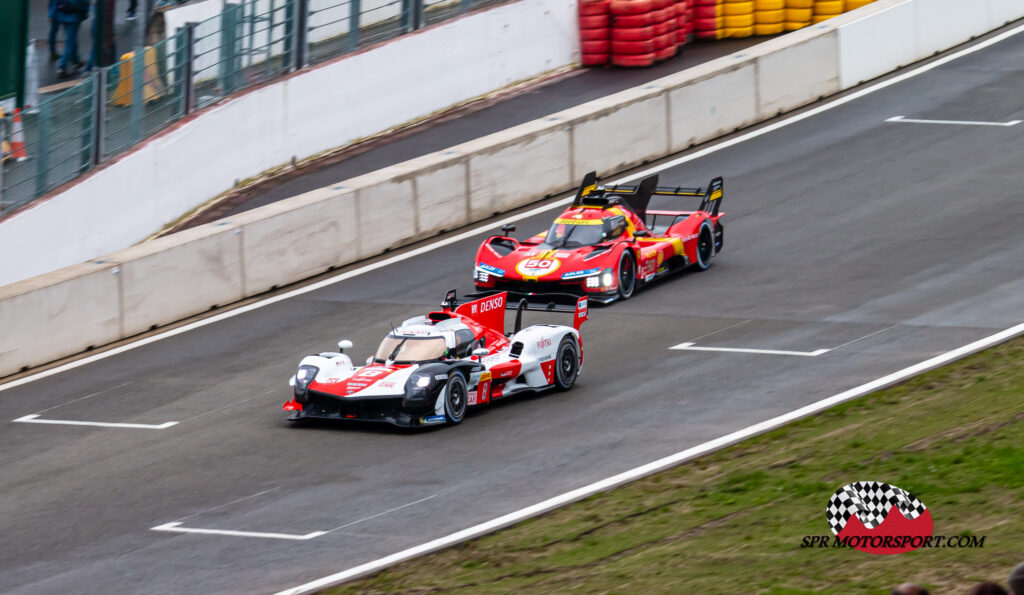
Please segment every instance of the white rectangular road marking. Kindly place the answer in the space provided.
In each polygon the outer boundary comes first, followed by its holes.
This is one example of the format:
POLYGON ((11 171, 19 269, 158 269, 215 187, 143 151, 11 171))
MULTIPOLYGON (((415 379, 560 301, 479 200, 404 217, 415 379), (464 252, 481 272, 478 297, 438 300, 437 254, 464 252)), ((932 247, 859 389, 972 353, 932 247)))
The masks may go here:
POLYGON ((947 120, 912 119, 901 116, 894 116, 886 120, 886 122, 903 123, 931 124, 952 125, 987 126, 1007 127, 1014 126, 1021 123, 1021 120, 1014 120, 1007 122, 966 121, 947 120))
POLYGON ((150 529, 154 531, 159 531, 183 533, 204 534, 271 539, 294 540, 309 540, 320 536, 326 533, 325 531, 317 531, 302 535, 278 533, 240 531, 211 529, 193 528, 182 527, 180 522, 170 522, 150 529))
POLYGON ((828 349, 820 349, 810 352, 779 350, 744 348, 712 347, 705 347, 695 346, 693 342, 686 342, 671 347, 668 349, 677 350, 704 351, 715 352, 729 352, 755 354, 782 355, 809 357, 817 357, 832 350, 828 349))
POLYGON ((23 423, 31 423, 61 425, 88 426, 115 428, 154 429, 160 430, 168 428, 179 423, 178 421, 171 421, 155 425, 149 424, 122 423, 61 420, 45 419, 40 418, 38 414, 31 414, 12 420, 12 422, 23 423))

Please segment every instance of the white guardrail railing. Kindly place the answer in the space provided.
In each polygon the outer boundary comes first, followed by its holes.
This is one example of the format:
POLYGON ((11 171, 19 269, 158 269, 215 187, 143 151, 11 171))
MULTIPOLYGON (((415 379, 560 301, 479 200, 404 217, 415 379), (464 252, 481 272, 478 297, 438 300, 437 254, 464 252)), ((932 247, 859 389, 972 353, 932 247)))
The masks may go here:
POLYGON ((476 140, 219 221, 165 237, 91 261, 0 288, 0 375, 10 374, 155 328, 364 258, 571 189, 587 170, 610 173, 670 154, 815 101, 1024 17, 1024 2, 1017 0, 881 0, 859 10, 644 85, 476 140), (617 150, 604 150, 613 137, 617 150))

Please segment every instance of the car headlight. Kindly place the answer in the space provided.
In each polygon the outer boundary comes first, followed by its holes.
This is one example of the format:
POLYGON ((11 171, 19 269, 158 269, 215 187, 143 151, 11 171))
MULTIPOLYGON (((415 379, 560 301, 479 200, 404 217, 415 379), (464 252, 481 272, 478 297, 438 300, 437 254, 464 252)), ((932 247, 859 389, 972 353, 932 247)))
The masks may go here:
POLYGON ((591 288, 598 288, 600 285, 600 275, 595 275, 586 278, 586 287, 591 288))
POLYGON ((479 282, 486 283, 489 281, 489 273, 482 271, 478 270, 476 273, 477 279, 479 282))
POLYGON ((611 269, 606 269, 601 277, 602 285, 605 287, 610 287, 613 283, 614 277, 611 269))
POLYGON ((426 397, 433 381, 433 374, 425 372, 415 372, 409 377, 407 396, 408 399, 422 399, 426 397))
POLYGON ((298 369, 295 375, 294 393, 297 399, 304 399, 307 393, 309 386, 316 376, 319 370, 316 366, 308 365, 301 365, 298 369))

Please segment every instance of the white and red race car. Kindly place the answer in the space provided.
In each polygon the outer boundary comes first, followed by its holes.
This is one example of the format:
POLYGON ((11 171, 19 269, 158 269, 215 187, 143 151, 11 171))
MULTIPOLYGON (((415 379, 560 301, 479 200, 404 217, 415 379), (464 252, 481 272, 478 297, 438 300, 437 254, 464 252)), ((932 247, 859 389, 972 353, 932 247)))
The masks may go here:
POLYGON ((472 300, 458 305, 455 290, 447 292, 441 310, 410 319, 390 331, 365 366, 355 366, 344 350, 353 346, 348 340, 338 342, 339 350, 305 357, 289 381, 295 397, 282 407, 291 413, 288 420, 297 421, 311 418, 384 422, 403 427, 460 423, 468 408, 526 391, 570 390, 583 366, 580 327, 587 318, 587 298, 561 294, 533 295, 498 292, 471 295, 472 300), (537 324, 521 328, 522 310, 572 312, 573 326, 537 324), (505 334, 505 308, 517 308, 514 332, 505 334))

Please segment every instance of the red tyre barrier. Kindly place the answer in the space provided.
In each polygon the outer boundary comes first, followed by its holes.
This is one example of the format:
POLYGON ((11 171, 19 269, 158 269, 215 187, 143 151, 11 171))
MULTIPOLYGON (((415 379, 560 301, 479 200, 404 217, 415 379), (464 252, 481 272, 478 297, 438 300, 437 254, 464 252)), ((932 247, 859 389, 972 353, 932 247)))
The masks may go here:
POLYGON ((610 0, 581 0, 579 7, 579 15, 583 16, 604 15, 609 13, 610 0))
POLYGON ((676 28, 674 20, 670 20, 655 24, 650 28, 653 32, 653 36, 659 36, 667 34, 673 32, 676 28))
POLYGON ((614 65, 626 67, 644 67, 652 65, 656 59, 655 54, 651 52, 644 54, 614 54, 611 60, 614 65))
POLYGON ((652 0, 612 0, 610 6, 610 12, 614 15, 631 15, 644 13, 648 13, 653 9, 652 0))
POLYGON ((670 32, 670 33, 656 37, 653 40, 655 52, 671 47, 674 47, 675 43, 675 36, 674 32, 670 32))
POLYGON ((717 16, 717 10, 716 6, 696 6, 692 14, 695 18, 706 19, 715 19, 717 16))
POLYGON ((645 41, 655 38, 654 27, 648 26, 649 27, 629 28, 624 28, 616 27, 611 30, 611 39, 615 41, 645 41))
POLYGON ((655 10, 663 9, 669 6, 674 5, 674 0, 651 0, 652 4, 652 8, 655 10))
POLYGON ((620 54, 647 54, 655 52, 655 44, 653 39, 644 41, 611 41, 613 57, 616 57, 620 54))
POLYGON ((616 15, 612 17, 613 26, 617 27, 632 28, 649 26, 654 22, 653 13, 641 13, 643 14, 629 15, 616 15))
POLYGON ((594 28, 592 29, 581 29, 580 31, 581 41, 589 41, 606 40, 610 39, 612 30, 609 28, 594 28))
POLYGON ((677 47, 673 44, 665 48, 654 53, 656 61, 662 61, 670 59, 676 55, 677 47))
POLYGON ((581 54, 581 64, 584 66, 594 66, 605 65, 610 62, 611 55, 607 53, 602 54, 581 54))
POLYGON ((610 51, 611 45, 611 41, 607 40, 598 40, 594 41, 585 41, 581 42, 581 52, 584 54, 606 54, 610 51))
POLYGON ((595 15, 591 16, 581 16, 579 19, 580 29, 591 29, 608 28, 611 23, 611 17, 608 15, 595 15))

